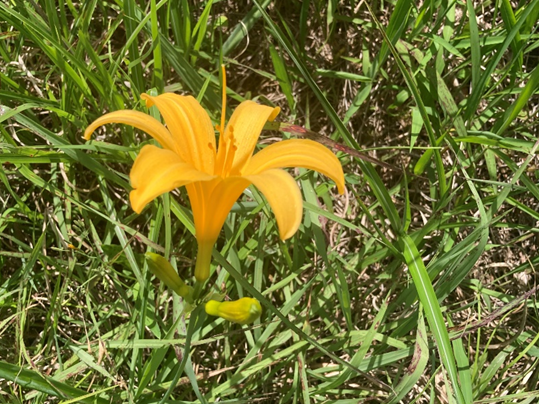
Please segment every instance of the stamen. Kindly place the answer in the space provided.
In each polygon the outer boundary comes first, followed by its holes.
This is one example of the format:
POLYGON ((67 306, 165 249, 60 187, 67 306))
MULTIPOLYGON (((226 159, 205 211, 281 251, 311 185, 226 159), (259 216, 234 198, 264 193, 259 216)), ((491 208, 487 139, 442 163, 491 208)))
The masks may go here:
MULTIPOLYGON (((208 142, 207 147, 209 148, 213 158, 214 163, 216 159, 216 150, 214 144, 212 142, 208 142)), ((214 171, 215 169, 215 162, 214 164, 214 171)))
MULTIPOLYGON (((226 72, 225 65, 221 65, 222 77, 222 111, 220 124, 215 126, 219 133, 219 144, 218 149, 216 154, 217 158, 215 166, 215 174, 220 175, 226 175, 225 166, 230 166, 227 163, 228 159, 229 145, 228 139, 225 138, 225 134, 226 126, 225 128, 226 105, 226 72)), ((232 136, 232 127, 230 133, 232 136)))
POLYGON ((231 147, 229 147, 223 171, 223 176, 228 176, 230 173, 234 159, 235 152, 236 152, 238 148, 234 142, 233 144, 233 138, 230 146, 231 147))
POLYGON ((235 143, 234 132, 234 128, 229 122, 227 137, 226 147, 227 147, 225 155, 225 160, 223 164, 222 175, 227 177, 230 173, 236 152, 238 148, 235 143))

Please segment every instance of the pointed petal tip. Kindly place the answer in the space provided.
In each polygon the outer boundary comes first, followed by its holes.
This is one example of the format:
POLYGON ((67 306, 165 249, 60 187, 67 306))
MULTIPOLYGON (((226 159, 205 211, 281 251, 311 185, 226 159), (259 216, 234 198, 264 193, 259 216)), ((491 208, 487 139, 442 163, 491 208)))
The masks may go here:
POLYGON ((283 232, 279 227, 279 236, 282 241, 284 241, 290 239, 297 231, 299 227, 299 222, 298 225, 293 228, 288 229, 287 233, 283 232))
POLYGON ((299 227, 303 216, 303 201, 300 190, 295 180, 290 174, 283 170, 279 169, 272 169, 256 175, 251 175, 244 177, 258 188, 260 192, 264 195, 270 206, 275 216, 278 226, 280 239, 285 240, 290 238, 295 234, 299 227))
POLYGON ((345 183, 344 177, 343 175, 342 182, 336 182, 337 188, 340 195, 346 194, 344 193, 346 192, 345 183))
POLYGON ((140 214, 144 208, 146 204, 142 205, 140 202, 140 198, 137 194, 137 190, 135 188, 134 190, 130 192, 130 203, 133 210, 134 211, 138 214, 140 214))
POLYGON ((268 116, 268 121, 270 121, 270 122, 274 120, 280 112, 281 110, 279 106, 275 107, 269 117, 268 116))

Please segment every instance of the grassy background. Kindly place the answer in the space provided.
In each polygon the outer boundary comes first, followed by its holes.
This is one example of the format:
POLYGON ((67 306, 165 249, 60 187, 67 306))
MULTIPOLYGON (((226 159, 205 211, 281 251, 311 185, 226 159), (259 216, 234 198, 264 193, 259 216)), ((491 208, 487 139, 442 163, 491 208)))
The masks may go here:
MULTIPOLYGON (((413 1, 379 2, 305 1, 301 2, 153 0, 149 2, 91 0, 86 2, 6 0, 0 3, 0 369, 0 403, 180 403, 184 402, 353 403, 536 403, 539 396, 539 316, 536 299, 537 232, 539 191, 537 170, 539 77, 538 0, 517 2, 429 1, 419 7, 413 1), (80 139, 87 124, 105 112, 125 108, 145 109, 138 100, 143 91, 174 91, 196 95, 217 123, 220 112, 219 64, 227 65, 230 110, 244 98, 282 107, 281 121, 295 122, 393 165, 394 171, 340 153, 348 188, 342 198, 325 178, 301 169, 295 171, 306 201, 304 220, 297 234, 286 243, 279 240, 273 215, 256 189, 251 189, 233 209, 216 248, 208 292, 257 297, 265 309, 260 321, 247 328, 206 317, 201 307, 185 317, 183 303, 151 276, 141 257, 149 250, 168 256, 185 279, 192 275, 196 247, 188 202, 183 189, 158 199, 137 216, 127 202, 130 165, 148 137, 127 127, 107 126, 88 144, 80 139)), ((260 147, 287 135, 265 130, 260 147)))

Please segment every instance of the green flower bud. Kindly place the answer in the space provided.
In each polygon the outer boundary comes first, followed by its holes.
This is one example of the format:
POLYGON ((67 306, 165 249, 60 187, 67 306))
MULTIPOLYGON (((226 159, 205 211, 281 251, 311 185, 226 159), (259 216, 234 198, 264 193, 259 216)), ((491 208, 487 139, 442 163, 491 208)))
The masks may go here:
POLYGON ((262 309, 259 301, 253 298, 245 297, 235 301, 228 301, 220 302, 213 300, 208 301, 205 306, 205 310, 208 315, 217 316, 232 322, 244 325, 254 322, 261 315, 262 309))
POLYGON ((193 288, 186 285, 169 262, 163 257, 155 253, 147 252, 145 255, 150 271, 168 287, 172 289, 175 293, 189 301, 192 301, 193 288))

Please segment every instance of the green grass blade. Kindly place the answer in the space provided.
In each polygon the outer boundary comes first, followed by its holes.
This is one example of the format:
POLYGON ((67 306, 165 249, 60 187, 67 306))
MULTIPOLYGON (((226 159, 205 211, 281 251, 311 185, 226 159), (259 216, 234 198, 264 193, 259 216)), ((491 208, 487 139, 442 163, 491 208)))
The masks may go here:
POLYGON ((269 48, 273 65, 277 79, 282 92, 285 94, 290 109, 294 114, 295 108, 295 104, 294 97, 292 91, 292 86, 288 75, 286 66, 284 60, 274 46, 270 45, 270 48, 269 48))
MULTIPOLYGON (((236 25, 227 39, 224 43, 221 50, 223 57, 229 55, 242 41, 248 34, 249 31, 260 18, 261 14, 259 9, 253 7, 246 15, 239 24, 236 25)), ((270 4, 272 0, 264 0, 260 6, 262 9, 266 9, 270 4)), ((258 3, 255 3, 257 6, 258 7, 258 3)))
POLYGON ((418 323, 414 353, 411 362, 398 384, 394 389, 394 395, 387 402, 387 404, 397 404, 409 393, 423 375, 429 359, 429 349, 427 337, 427 332, 425 326, 423 314, 423 308, 420 304, 419 309, 418 323))
POLYGON ((195 65, 197 58, 196 53, 198 53, 206 34, 207 30, 207 26, 208 20, 213 4, 213 0, 207 1, 207 3, 193 31, 193 36, 197 35, 196 36, 195 45, 194 43, 193 49, 195 52, 195 54, 191 56, 191 64, 195 65))
POLYGON ((256 1, 254 2, 261 14, 272 35, 279 43, 282 48, 289 56, 299 70, 305 80, 318 99, 321 103, 324 110, 328 115, 332 122, 337 128, 341 136, 348 145, 353 148, 359 149, 359 146, 357 142, 352 136, 345 126, 312 77, 308 68, 301 57, 297 54, 289 40, 281 30, 271 19, 260 4, 256 1))
POLYGON ((357 368, 354 367, 349 363, 337 357, 321 344, 312 338, 294 324, 285 316, 264 296, 250 285, 239 272, 235 269, 221 256, 214 253, 214 257, 238 283, 240 283, 245 290, 252 296, 259 300, 262 305, 269 310, 282 321, 285 326, 303 339, 305 343, 307 343, 315 347, 333 360, 340 364, 357 372, 357 368))
MULTIPOLYGON (((182 51, 175 47, 170 43, 169 39, 161 34, 161 44, 163 48, 163 54, 167 60, 174 69, 179 77, 189 89, 192 94, 199 94, 204 86, 205 81, 191 65, 186 59, 182 51)), ((203 101, 208 109, 214 111, 219 111, 221 103, 220 97, 216 94, 219 94, 210 85, 204 93, 203 101)))
MULTIPOLYGON (((88 155, 77 149, 65 149, 65 152, 68 156, 84 165, 87 168, 93 172, 98 173, 109 180, 121 186, 125 189, 129 189, 131 188, 129 184, 115 173, 111 171, 88 155)), ((70 145, 66 140, 47 130, 34 121, 21 114, 16 115, 16 120, 23 125, 34 131, 39 136, 57 146, 70 145)))
MULTIPOLYGON (((509 0, 501 0, 500 10, 507 32, 510 32, 515 25, 516 21, 515 15, 511 4, 509 0)), ((522 43, 522 39, 520 33, 521 32, 517 32, 511 44, 511 48, 513 53, 513 58, 517 59, 515 66, 518 70, 522 69, 523 62, 522 43)))
POLYGON ((4 378, 13 382, 22 387, 29 389, 34 389, 54 397, 65 399, 70 399, 77 398, 78 402, 90 404, 105 404, 110 403, 108 399, 101 398, 95 396, 101 394, 105 391, 111 388, 105 389, 91 393, 78 389, 57 381, 51 378, 45 377, 34 371, 26 369, 16 365, 0 361, 0 377, 4 378))
MULTIPOLYGON (((431 124, 431 121, 415 80, 413 76, 403 62, 400 55, 393 45, 389 37, 385 32, 384 29, 367 3, 365 3, 380 32, 384 38, 384 42, 389 48, 409 89, 412 94, 423 119, 423 123, 429 137, 430 146, 433 147, 437 146, 439 136, 437 137, 431 124)), ((438 149, 433 149, 434 158, 437 174, 437 178, 439 182, 439 189, 440 197, 444 197, 448 189, 447 186, 446 176, 442 160, 441 155, 438 149)))
POLYGON ((527 17, 531 14, 535 7, 539 4, 539 0, 533 0, 519 16, 519 18, 511 30, 504 39, 502 44, 497 49, 496 55, 491 60, 484 71, 483 70, 480 77, 478 80, 477 85, 473 88, 464 113, 464 120, 468 122, 476 112, 481 101, 481 98, 487 89, 487 85, 490 81, 491 77, 506 51, 519 32, 520 28, 525 22, 527 17))
MULTIPOLYGON (((163 66, 162 54, 162 50, 160 42, 160 36, 158 24, 158 17, 156 4, 156 0, 151 0, 150 6, 152 39, 153 45, 153 86, 156 87, 158 92, 162 93, 164 89, 163 66)), ((141 91, 146 91, 146 88, 141 88, 141 91)))
POLYGON ((467 0, 466 3, 466 8, 468 15, 468 21, 470 37, 471 53, 471 84, 472 90, 475 90, 479 83, 479 80, 481 76, 481 51, 479 38, 479 34, 476 15, 474 7, 475 5, 473 1, 467 0))
POLYGON ((461 389, 466 403, 469 403, 473 401, 473 382, 472 373, 470 369, 470 362, 468 357, 468 353, 465 348, 462 338, 460 338, 453 341, 453 347, 458 368, 459 376, 461 383, 461 389))
POLYGON ((424 308, 426 317, 431 330, 435 338, 440 357, 445 369, 448 373, 452 388, 458 403, 465 404, 464 398, 460 389, 460 384, 455 359, 444 318, 433 287, 416 245, 408 235, 404 235, 401 239, 403 246, 403 252, 404 258, 417 289, 420 300, 424 308))
POLYGON ((146 89, 143 74, 138 43, 139 27, 137 27, 137 6, 135 0, 125 0, 123 3, 123 8, 125 15, 124 21, 127 37, 132 39, 129 47, 130 59, 131 63, 129 65, 129 76, 138 94, 143 93, 146 89))
MULTIPOLYGON (((387 311, 388 305, 388 298, 386 298, 382 303, 378 312, 373 321, 371 326, 367 332, 361 346, 360 346, 351 359, 350 362, 354 367, 359 367, 369 350, 380 325, 382 323, 387 311)), ((318 394, 323 394, 329 390, 335 388, 344 384, 350 377, 354 375, 350 368, 345 368, 332 382, 322 384, 318 388, 318 394)))
POLYGON ((493 131, 498 135, 501 135, 518 116, 521 111, 528 103, 539 87, 539 66, 536 66, 530 75, 528 81, 513 104, 505 112, 503 118, 495 127, 493 131))
MULTIPOLYGON (((409 15, 412 9, 414 3, 409 0, 405 0, 396 2, 395 8, 390 18, 385 34, 389 40, 384 41, 375 61, 372 66, 371 76, 374 78, 375 75, 386 60, 391 50, 391 48, 397 41, 399 39, 406 28, 408 21, 409 15)), ((367 6, 372 15, 372 10, 367 6)))
POLYGON ((452 95, 440 74, 436 72, 437 85, 439 101, 448 115, 453 120, 454 126, 459 136, 467 136, 467 130, 464 122, 462 118, 459 114, 459 109, 452 95))

